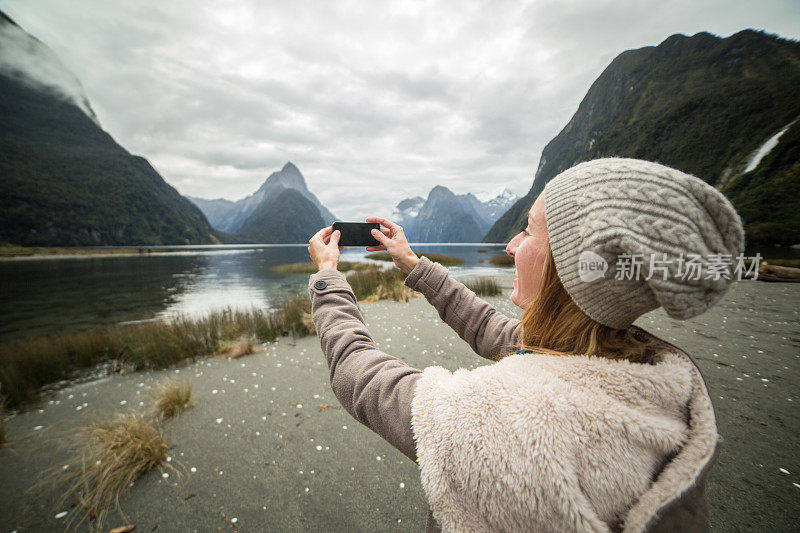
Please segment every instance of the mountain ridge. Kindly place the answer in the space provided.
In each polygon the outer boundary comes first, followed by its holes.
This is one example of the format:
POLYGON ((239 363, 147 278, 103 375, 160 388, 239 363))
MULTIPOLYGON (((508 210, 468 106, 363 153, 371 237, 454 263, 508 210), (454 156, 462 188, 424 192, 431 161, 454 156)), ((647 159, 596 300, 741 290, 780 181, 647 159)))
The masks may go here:
POLYGON ((306 242, 320 229, 326 225, 316 207, 308 198, 295 188, 283 188, 279 193, 273 195, 257 206, 242 228, 235 235, 259 243, 269 244, 300 243, 306 242))
POLYGON ((229 233, 236 234, 247 224, 249 219, 262 203, 270 201, 272 197, 281 194, 283 190, 288 189, 297 190, 318 210, 324 222, 323 226, 332 224, 337 218, 328 210, 308 188, 304 177, 296 165, 289 161, 284 165, 280 171, 272 172, 255 192, 238 201, 232 201, 225 199, 204 199, 190 196, 186 197, 202 210, 214 228, 229 233))
POLYGON ((419 242, 480 242, 482 237, 501 213, 511 205, 516 198, 507 188, 499 195, 485 202, 481 201, 472 193, 457 195, 445 186, 437 185, 430 190, 426 199, 419 196, 405 199, 398 203, 393 213, 396 222, 403 226, 405 235, 410 241, 419 242))
MULTIPOLYGON (((724 39, 702 31, 690 37, 679 34, 671 36, 658 45, 625 51, 618 55, 592 84, 572 117, 557 136, 544 147, 530 191, 497 221, 485 237, 484 242, 507 242, 523 222, 527 212, 546 183, 560 172, 582 161, 608 156, 631 157, 656 161, 694 175, 725 191, 725 184, 743 171, 752 153, 770 136, 800 115, 800 43, 754 30, 743 30, 724 39)), ((748 242, 774 243, 767 234, 749 231, 749 220, 743 216, 748 242)), ((774 197, 779 206, 796 200, 790 197, 774 197)), ((743 197, 741 190, 734 205, 739 211, 743 197)), ((757 183, 749 181, 751 187, 758 187, 757 183)))
MULTIPOLYGON (((146 159, 129 153, 98 125, 97 121, 71 99, 38 84, 22 81, 23 73, 9 74, 4 69, 0 74, 0 173, 0 242, 33 246, 65 246, 195 244, 219 243, 228 237, 213 230, 200 210, 183 197, 159 175, 146 159)), ((0 40, 9 34, 9 25, 14 25, 11 32, 20 40, 21 31, 35 48, 46 46, 17 26, 10 18, 4 14, 0 19, 0 40)), ((0 62, 7 64, 5 50, 0 62)))

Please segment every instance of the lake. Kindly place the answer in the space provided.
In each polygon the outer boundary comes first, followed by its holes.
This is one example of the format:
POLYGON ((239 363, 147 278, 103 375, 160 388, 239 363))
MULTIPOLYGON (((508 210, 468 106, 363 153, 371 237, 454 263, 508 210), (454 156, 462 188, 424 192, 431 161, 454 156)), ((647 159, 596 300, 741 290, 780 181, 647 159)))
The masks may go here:
MULTIPOLYGON (((137 255, 99 255, 76 257, 40 257, 0 261, 0 340, 56 332, 86 329, 98 326, 164 318, 180 314, 201 314, 210 310, 228 307, 244 309, 273 307, 280 301, 307 289, 308 275, 284 275, 270 272, 271 266, 308 261, 307 245, 287 245, 161 247, 175 251, 137 255)), ((454 276, 489 276, 510 271, 489 265, 488 258, 506 253, 503 244, 422 244, 412 246, 415 252, 433 252, 461 258, 465 263, 449 269, 454 276)), ((344 248, 340 260, 369 262, 363 248, 344 248)))

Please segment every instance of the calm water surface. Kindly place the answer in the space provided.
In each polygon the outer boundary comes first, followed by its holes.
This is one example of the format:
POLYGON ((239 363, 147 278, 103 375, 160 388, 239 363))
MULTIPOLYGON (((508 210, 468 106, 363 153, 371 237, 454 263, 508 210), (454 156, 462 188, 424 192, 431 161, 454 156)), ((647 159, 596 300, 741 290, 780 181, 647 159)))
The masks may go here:
MULTIPOLYGON (((270 272, 272 266, 309 260, 306 245, 263 245, 251 247, 232 246, 179 248, 175 252, 129 256, 100 256, 26 259, 0 262, 0 340, 53 332, 86 329, 97 326, 173 316, 180 313, 201 314, 210 310, 228 307, 244 309, 274 307, 279 301, 307 289, 308 275, 283 275, 270 272)), ((492 275, 510 271, 490 266, 488 258, 505 253, 503 245, 443 245, 412 245, 415 252, 435 252, 464 259, 463 265, 449 268, 453 276, 492 275)), ((344 248, 341 260, 366 261, 364 249, 344 248)))

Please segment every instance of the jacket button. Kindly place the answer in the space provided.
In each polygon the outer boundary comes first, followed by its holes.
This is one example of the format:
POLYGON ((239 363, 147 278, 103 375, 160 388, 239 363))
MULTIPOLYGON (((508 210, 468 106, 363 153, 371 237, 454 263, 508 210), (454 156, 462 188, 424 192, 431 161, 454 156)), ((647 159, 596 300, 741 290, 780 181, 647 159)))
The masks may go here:
POLYGON ((322 290, 326 288, 327 287, 327 283, 326 282, 322 280, 319 280, 314 283, 314 288, 316 288, 318 290, 322 290))

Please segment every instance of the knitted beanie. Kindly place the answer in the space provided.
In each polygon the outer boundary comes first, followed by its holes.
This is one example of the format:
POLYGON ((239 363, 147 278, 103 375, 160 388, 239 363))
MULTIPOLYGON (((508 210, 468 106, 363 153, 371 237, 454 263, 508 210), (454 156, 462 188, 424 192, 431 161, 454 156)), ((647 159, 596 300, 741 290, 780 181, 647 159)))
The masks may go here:
POLYGON ((559 278, 572 299, 589 317, 602 324, 619 329, 627 328, 641 315, 660 306, 673 318, 686 319, 701 314, 721 298, 736 277, 737 261, 740 269, 744 248, 744 230, 739 216, 727 198, 712 186, 693 176, 656 163, 633 159, 607 158, 581 163, 559 174, 545 185, 545 214, 550 243, 559 278))

